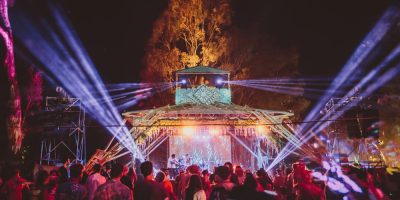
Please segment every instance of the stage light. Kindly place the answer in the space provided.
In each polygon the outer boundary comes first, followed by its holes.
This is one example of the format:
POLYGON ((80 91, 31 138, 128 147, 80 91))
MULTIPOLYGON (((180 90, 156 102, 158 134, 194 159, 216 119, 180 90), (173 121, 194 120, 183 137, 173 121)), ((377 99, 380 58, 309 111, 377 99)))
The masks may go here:
POLYGON ((216 84, 219 85, 223 84, 223 82, 222 78, 217 78, 216 80, 216 84))
POLYGON ((184 126, 182 129, 182 131, 183 135, 188 136, 193 136, 195 133, 195 128, 191 126, 184 126))
POLYGON ((261 125, 257 125, 256 130, 257 128, 257 133, 260 134, 265 134, 266 132, 265 126, 261 125))
MULTIPOLYGON (((325 115, 321 118, 317 115, 329 99, 337 94, 336 90, 347 84, 349 80, 356 80, 358 77, 350 77, 357 70, 365 65, 365 60, 374 60, 372 53, 374 49, 378 47, 382 41, 388 41, 383 38, 387 36, 391 37, 389 32, 399 20, 399 8, 395 6, 391 6, 385 13, 371 32, 367 36, 354 53, 331 84, 325 93, 307 115, 304 121, 316 120, 317 122, 313 124, 304 124, 299 127, 298 132, 305 132, 301 137, 301 145, 303 144, 320 132, 329 125, 329 122, 325 121, 326 119, 335 120, 344 112, 359 103, 359 100, 354 100, 339 109, 341 111, 332 116, 325 115)), ((363 77, 364 78, 343 97, 339 105, 357 92, 359 97, 367 97, 384 84, 396 76, 400 71, 400 65, 397 63, 392 65, 395 60, 399 55, 400 46, 396 46, 392 52, 387 56, 383 60, 380 64, 363 77), (383 70, 388 67, 393 67, 390 69, 383 70)), ((288 155, 298 149, 292 145, 294 144, 287 144, 277 156, 268 168, 271 169, 288 155)))
POLYGON ((187 82, 187 80, 186 79, 182 79, 181 81, 182 82, 180 83, 185 85, 187 82))
POLYGON ((87 114, 97 121, 110 133, 114 135, 117 140, 131 152, 134 157, 143 160, 143 156, 137 147, 119 112, 113 102, 102 80, 90 58, 72 28, 67 22, 66 17, 58 7, 52 6, 51 10, 58 29, 53 28, 44 20, 37 23, 31 18, 23 13, 17 13, 14 23, 15 32, 17 37, 31 55, 40 62, 42 69, 45 69, 44 76, 49 79, 51 83, 55 83, 62 86, 70 95, 81 99, 83 105, 87 114))
POLYGON ((209 133, 214 136, 214 135, 218 135, 219 131, 217 128, 213 127, 211 129, 210 127, 209 133))
MULTIPOLYGON (((336 94, 337 94, 336 90, 340 89, 346 81, 357 78, 358 77, 350 77, 355 74, 355 70, 361 66, 364 60, 371 60, 371 52, 381 43, 383 39, 389 32, 393 25, 398 20, 399 12, 398 7, 394 5, 389 7, 373 28, 367 35, 338 74, 337 75, 325 93, 311 110, 306 117, 304 121, 314 120, 317 116, 317 114, 330 98, 336 94)), ((303 132, 303 130, 307 130, 311 124, 304 124, 299 127, 299 132, 303 132)))

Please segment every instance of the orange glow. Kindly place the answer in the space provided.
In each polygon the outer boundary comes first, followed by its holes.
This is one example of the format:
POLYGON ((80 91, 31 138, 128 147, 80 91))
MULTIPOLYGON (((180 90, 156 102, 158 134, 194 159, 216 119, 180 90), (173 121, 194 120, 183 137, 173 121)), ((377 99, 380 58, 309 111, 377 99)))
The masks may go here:
POLYGON ((257 133, 261 134, 266 133, 266 131, 265 126, 261 125, 257 125, 257 133))
POLYGON ((183 135, 187 136, 191 136, 195 134, 195 128, 191 126, 184 126, 182 129, 183 135))
POLYGON ((210 135, 217 135, 219 132, 218 128, 216 127, 211 127, 209 130, 210 135))

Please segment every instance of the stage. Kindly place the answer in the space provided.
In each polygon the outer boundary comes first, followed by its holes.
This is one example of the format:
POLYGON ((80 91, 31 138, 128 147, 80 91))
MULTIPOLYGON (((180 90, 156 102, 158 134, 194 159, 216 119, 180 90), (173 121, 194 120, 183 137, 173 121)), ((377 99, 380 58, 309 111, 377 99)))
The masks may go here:
MULTIPOLYGON (((193 163, 209 168, 222 164, 228 161, 242 165, 249 169, 256 169, 267 166, 270 160, 276 156, 286 142, 293 138, 293 128, 290 122, 290 118, 294 114, 286 111, 265 110, 233 104, 231 87, 229 83, 230 72, 203 66, 199 66, 174 72, 176 76, 175 95, 175 105, 168 105, 152 109, 123 112, 124 124, 130 131, 131 136, 143 157, 155 163, 156 167, 166 167, 166 162, 171 154, 177 154, 178 157, 187 154, 191 155, 193 163)), ((109 142, 105 149, 97 152, 89 161, 89 166, 100 158, 104 163, 131 153, 124 150, 124 146, 114 139, 109 142)))

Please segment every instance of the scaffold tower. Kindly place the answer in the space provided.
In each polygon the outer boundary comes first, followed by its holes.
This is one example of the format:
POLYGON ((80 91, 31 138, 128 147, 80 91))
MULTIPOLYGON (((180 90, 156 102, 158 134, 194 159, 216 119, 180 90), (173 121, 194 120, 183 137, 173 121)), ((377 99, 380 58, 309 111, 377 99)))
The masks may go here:
POLYGON ((62 97, 46 97, 44 116, 46 117, 41 143, 40 164, 56 165, 65 162, 68 158, 71 163, 77 163, 86 164, 86 137, 85 116, 85 112, 80 99, 78 98, 62 97))

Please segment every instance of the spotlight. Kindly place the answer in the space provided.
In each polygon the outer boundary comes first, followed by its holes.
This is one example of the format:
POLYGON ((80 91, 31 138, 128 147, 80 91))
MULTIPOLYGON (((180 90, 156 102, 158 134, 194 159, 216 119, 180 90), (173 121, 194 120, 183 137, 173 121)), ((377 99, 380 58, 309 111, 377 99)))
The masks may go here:
POLYGON ((266 128, 262 125, 257 125, 257 132, 260 134, 262 134, 266 132, 265 129, 266 128))
POLYGON ((182 131, 185 136, 193 136, 195 133, 195 128, 190 126, 186 126, 182 128, 182 131))
POLYGON ((187 83, 186 79, 182 79, 181 82, 181 84, 186 84, 187 83))
POLYGON ((219 77, 216 81, 216 84, 219 85, 223 84, 223 80, 220 78, 219 77))
POLYGON ((219 131, 217 128, 213 127, 209 130, 209 133, 212 135, 218 135, 219 131))

